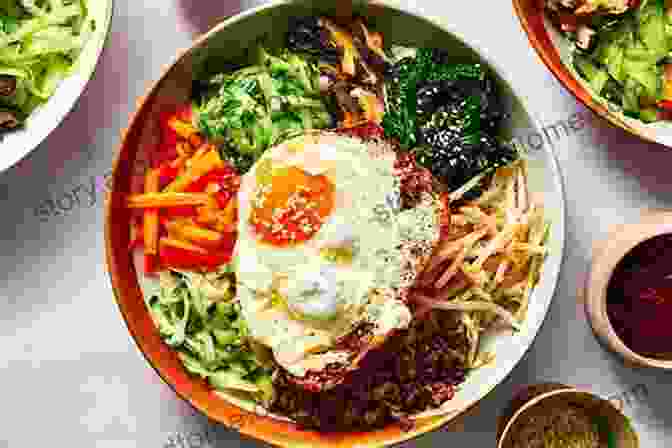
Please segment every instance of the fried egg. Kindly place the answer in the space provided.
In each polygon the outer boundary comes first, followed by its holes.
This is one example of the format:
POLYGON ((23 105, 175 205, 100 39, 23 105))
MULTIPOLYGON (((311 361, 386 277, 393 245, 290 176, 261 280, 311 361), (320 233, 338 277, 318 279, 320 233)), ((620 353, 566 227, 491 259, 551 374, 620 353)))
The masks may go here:
POLYGON ((428 256, 439 237, 440 202, 432 196, 413 209, 402 210, 399 181, 394 172, 396 154, 389 146, 327 132, 312 132, 292 139, 268 150, 243 177, 238 195, 239 212, 238 239, 235 251, 239 301, 252 338, 269 348, 278 364, 296 377, 324 370, 328 366, 352 364, 359 353, 338 343, 364 323, 371 324, 372 332, 378 342, 382 342, 393 330, 407 327, 411 320, 411 313, 404 300, 404 293, 414 280, 424 256, 428 256))

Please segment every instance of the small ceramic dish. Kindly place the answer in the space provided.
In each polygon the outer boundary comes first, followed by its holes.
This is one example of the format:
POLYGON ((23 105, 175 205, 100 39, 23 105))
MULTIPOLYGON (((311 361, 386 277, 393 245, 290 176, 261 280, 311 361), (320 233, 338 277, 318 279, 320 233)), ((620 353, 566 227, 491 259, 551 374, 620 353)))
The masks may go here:
POLYGON ((576 72, 571 62, 571 55, 574 44, 561 34, 553 24, 548 20, 544 5, 547 0, 513 0, 514 9, 531 45, 542 61, 564 87, 575 96, 577 100, 610 123, 647 141, 663 144, 668 147, 672 147, 672 121, 660 121, 652 123, 647 123, 625 116, 619 108, 595 94, 587 82, 576 72))
POLYGON ((639 448, 638 436, 630 424, 629 419, 611 402, 589 392, 558 383, 544 383, 527 387, 516 396, 500 416, 497 431, 497 448, 512 448, 514 432, 519 422, 531 412, 538 411, 541 405, 549 409, 557 409, 557 406, 572 406, 583 410, 599 424, 601 436, 608 440, 607 447, 612 448, 639 448))
POLYGON ((581 293, 583 297, 587 314, 595 335, 611 350, 618 354, 630 365, 672 370, 672 359, 656 359, 644 356, 630 349, 618 335, 615 330, 607 313, 607 289, 613 273, 621 260, 633 249, 641 243, 659 235, 672 234, 672 210, 656 210, 645 212, 639 222, 615 226, 609 233, 606 239, 595 245, 589 275, 581 293))

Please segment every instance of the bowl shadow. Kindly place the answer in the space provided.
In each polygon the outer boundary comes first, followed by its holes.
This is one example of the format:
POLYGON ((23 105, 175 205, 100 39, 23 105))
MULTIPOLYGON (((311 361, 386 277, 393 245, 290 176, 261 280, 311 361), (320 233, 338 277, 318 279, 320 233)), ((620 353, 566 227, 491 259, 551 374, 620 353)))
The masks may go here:
POLYGON ((255 1, 255 2, 235 0, 226 0, 215 2, 204 0, 177 0, 177 7, 178 13, 190 29, 191 32, 196 36, 204 33, 223 20, 261 2, 255 1))
POLYGON ((588 138, 593 147, 605 147, 604 156, 608 166, 619 169, 626 177, 633 177, 637 179, 642 189, 664 202, 670 197, 669 193, 672 189, 672 179, 669 174, 669 167, 672 163, 672 150, 661 144, 644 141, 638 137, 631 134, 622 129, 608 123, 603 119, 597 119, 594 125, 588 138))

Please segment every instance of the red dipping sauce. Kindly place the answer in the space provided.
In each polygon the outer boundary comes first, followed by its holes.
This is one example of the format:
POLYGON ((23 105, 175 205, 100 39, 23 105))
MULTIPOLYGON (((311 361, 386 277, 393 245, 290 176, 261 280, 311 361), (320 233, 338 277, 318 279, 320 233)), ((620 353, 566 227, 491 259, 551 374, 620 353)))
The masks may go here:
POLYGON ((617 265, 610 279, 607 291, 607 314, 615 331, 627 347, 641 355, 653 358, 669 358, 672 353, 672 234, 663 234, 644 241, 631 250, 617 265))

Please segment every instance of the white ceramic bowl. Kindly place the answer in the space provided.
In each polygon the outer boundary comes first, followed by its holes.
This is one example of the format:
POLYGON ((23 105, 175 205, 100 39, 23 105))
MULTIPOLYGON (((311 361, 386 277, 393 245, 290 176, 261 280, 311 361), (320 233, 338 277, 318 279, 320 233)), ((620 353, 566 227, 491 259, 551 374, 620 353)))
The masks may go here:
POLYGON ((0 173, 14 165, 38 146, 63 120, 74 106, 92 76, 103 49, 109 30, 113 12, 113 0, 92 0, 88 3, 90 12, 96 21, 96 29, 92 36, 83 49, 72 70, 72 74, 61 83, 51 98, 44 104, 36 109, 28 118, 23 128, 6 133, 0 140, 0 173))

